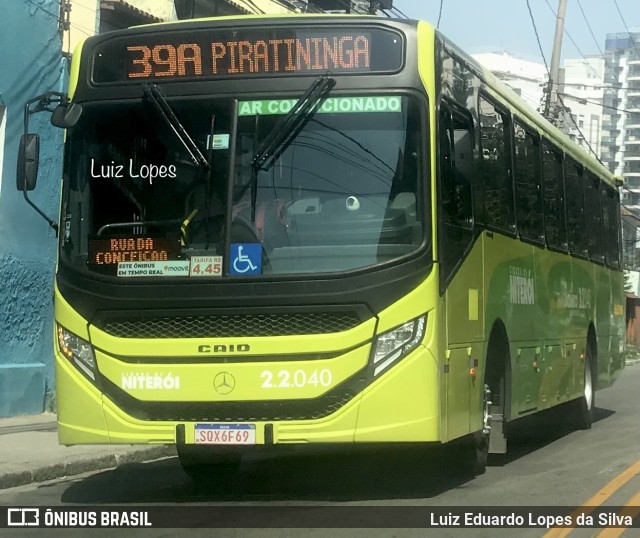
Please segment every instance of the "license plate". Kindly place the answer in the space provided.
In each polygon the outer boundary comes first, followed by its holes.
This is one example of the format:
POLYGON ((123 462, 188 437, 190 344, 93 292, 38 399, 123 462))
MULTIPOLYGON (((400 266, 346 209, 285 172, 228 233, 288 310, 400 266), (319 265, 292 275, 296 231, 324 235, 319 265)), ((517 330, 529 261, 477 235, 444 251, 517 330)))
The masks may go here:
POLYGON ((247 445, 256 444, 256 426, 253 424, 196 424, 194 434, 195 444, 226 445, 247 445))

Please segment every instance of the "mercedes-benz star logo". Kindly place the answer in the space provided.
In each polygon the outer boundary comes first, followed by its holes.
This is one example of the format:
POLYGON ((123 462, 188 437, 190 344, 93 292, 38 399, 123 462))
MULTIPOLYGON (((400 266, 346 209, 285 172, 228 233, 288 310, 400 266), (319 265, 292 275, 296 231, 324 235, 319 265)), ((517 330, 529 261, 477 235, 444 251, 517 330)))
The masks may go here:
POLYGON ((235 379, 231 373, 227 372, 220 372, 215 376, 213 384, 216 391, 217 392, 222 395, 226 395, 233 391, 235 387, 235 379))

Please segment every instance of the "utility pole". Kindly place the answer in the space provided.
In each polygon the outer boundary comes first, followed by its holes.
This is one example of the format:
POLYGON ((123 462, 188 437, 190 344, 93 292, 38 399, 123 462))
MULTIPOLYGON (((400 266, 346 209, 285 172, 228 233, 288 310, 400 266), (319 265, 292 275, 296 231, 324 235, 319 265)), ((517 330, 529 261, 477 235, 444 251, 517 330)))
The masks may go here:
POLYGON ((551 61, 550 75, 548 92, 544 115, 552 123, 557 124, 557 120, 559 115, 558 96, 561 49, 567 3, 567 0, 559 0, 554 40, 551 61))

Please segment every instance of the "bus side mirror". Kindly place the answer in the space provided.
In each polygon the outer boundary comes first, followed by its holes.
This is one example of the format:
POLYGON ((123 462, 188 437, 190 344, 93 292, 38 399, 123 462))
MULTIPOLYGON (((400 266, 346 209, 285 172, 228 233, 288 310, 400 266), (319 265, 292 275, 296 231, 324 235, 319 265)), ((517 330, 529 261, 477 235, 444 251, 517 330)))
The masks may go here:
POLYGON ((30 191, 34 189, 36 185, 39 163, 39 134, 23 134, 20 140, 18 158, 16 180, 16 186, 19 191, 30 191))
POLYGON ((69 103, 67 104, 59 104, 54 110, 51 117, 51 123, 56 127, 67 129, 76 125, 82 113, 82 105, 75 103, 69 103))

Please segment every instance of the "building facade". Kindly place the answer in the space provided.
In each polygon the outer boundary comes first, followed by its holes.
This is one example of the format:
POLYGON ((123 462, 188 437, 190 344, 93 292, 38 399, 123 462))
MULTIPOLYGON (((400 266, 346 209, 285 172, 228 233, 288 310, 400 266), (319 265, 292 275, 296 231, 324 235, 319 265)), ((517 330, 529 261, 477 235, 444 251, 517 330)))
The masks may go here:
POLYGON ((101 33, 126 28, 131 26, 175 20, 177 18, 175 9, 174 0, 63 0, 63 4, 66 8, 66 21, 63 42, 63 50, 68 54, 73 53, 79 43, 88 37, 101 33))
POLYGON ((605 105, 612 108, 607 109, 604 128, 603 146, 607 148, 603 156, 606 163, 613 172, 624 177, 626 181, 626 188, 623 197, 624 202, 634 214, 640 215, 640 32, 636 33, 607 34, 605 53, 608 59, 606 78, 611 87, 605 94, 605 105))
MULTIPOLYGON (((0 24, 0 45, 3 51, 2 69, 0 73, 0 283, 0 340, 3 344, 0 359, 0 417, 39 413, 54 404, 53 373, 52 287, 56 248, 55 232, 38 214, 29 207, 16 187, 16 168, 19 139, 23 132, 23 110, 27 100, 48 91, 63 91, 67 78, 67 63, 61 53, 62 34, 59 0, 40 0, 36 2, 4 2, 2 20, 0 24)), ((30 118, 30 130, 40 135, 40 164, 37 190, 30 192, 30 198, 47 214, 57 219, 59 204, 63 133, 49 124, 49 113, 38 113, 30 118)))
MULTIPOLYGON (((605 109, 602 143, 603 150, 602 158, 611 171, 624 178, 625 184, 621 197, 623 205, 623 243, 625 264, 627 268, 636 271, 640 269, 640 40, 640 32, 607 34, 605 49, 607 64, 605 77, 608 87, 605 91, 604 101, 605 109)), ((640 291, 637 285, 632 289, 636 294, 640 291)))
POLYGON ((307 11, 308 5, 305 0, 61 0, 66 10, 67 21, 63 42, 63 50, 68 53, 73 53, 78 43, 87 37, 100 33, 146 24, 196 18, 235 15, 260 14, 283 14, 307 11))
POLYGON ((547 72, 543 64, 517 58, 505 52, 499 53, 489 53, 473 54, 474 59, 513 89, 521 98, 535 110, 539 110, 543 99, 543 88, 547 78, 547 72))
POLYGON ((568 122, 567 129, 571 137, 586 149, 597 156, 601 156, 601 139, 602 135, 605 68, 605 60, 601 57, 589 57, 577 59, 568 59, 564 61, 564 78, 560 92, 560 96, 564 104, 568 109, 572 119, 568 122))

